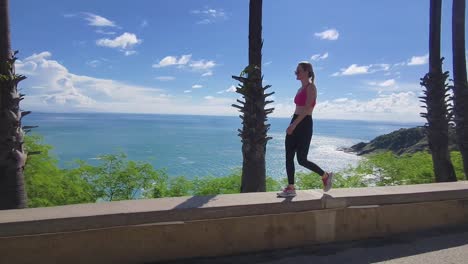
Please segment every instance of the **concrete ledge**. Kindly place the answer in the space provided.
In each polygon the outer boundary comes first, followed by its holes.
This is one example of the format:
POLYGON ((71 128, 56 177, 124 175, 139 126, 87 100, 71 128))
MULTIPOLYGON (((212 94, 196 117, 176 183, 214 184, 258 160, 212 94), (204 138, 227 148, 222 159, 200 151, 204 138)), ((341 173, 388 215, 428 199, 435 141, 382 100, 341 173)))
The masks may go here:
POLYGON ((276 198, 275 193, 260 193, 155 199, 66 206, 44 208, 0 211, 0 263, 136 263, 199 256, 214 256, 261 250, 290 247, 309 244, 365 238, 453 225, 468 224, 468 182, 458 182, 394 187, 336 189, 325 195, 319 190, 298 191, 298 196, 292 199, 276 198))
POLYGON ((195 220, 257 215, 299 212, 322 209, 342 208, 352 206, 397 204, 462 199, 468 198, 468 182, 462 182, 383 187, 339 189, 334 189, 325 195, 321 190, 310 190, 298 191, 298 195, 291 199, 283 199, 277 198, 275 193, 256 193, 190 197, 167 198, 111 202, 16 210, 10 210, 0 211, 0 237, 12 235, 24 235, 72 231, 149 223, 195 220))

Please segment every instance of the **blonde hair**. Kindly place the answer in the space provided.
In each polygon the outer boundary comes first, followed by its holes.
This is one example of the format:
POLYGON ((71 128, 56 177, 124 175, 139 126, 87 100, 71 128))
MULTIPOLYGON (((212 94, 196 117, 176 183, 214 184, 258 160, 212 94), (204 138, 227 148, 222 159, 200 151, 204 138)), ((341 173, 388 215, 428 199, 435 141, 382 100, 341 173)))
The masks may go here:
POLYGON ((309 78, 314 82, 315 78, 315 74, 313 70, 312 64, 310 62, 304 61, 300 61, 298 65, 300 65, 305 72, 306 70, 309 74, 309 78))

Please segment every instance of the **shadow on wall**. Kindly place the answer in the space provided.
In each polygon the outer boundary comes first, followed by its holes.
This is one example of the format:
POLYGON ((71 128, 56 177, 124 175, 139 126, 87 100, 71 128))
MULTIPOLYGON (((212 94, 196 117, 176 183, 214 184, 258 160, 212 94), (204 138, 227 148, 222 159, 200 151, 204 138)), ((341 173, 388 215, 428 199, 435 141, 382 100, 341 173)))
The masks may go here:
POLYGON ((206 204, 212 200, 215 200, 215 197, 218 195, 210 195, 208 196, 194 196, 189 198, 189 199, 173 208, 176 209, 180 209, 199 208, 206 204))

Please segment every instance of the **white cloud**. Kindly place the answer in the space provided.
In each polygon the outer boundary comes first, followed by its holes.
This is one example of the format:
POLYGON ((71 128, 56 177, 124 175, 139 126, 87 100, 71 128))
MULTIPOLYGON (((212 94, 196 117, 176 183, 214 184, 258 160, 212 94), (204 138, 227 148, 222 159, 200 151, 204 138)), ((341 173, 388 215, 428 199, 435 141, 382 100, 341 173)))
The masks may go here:
POLYGON ((110 31, 106 31, 99 29, 98 28, 95 32, 100 34, 109 35, 115 35, 116 33, 117 32, 110 31))
POLYGON ((191 87, 194 89, 198 89, 203 88, 203 86, 198 84, 196 84, 191 87))
POLYGON ((348 119, 375 120, 384 120, 393 121, 397 120, 403 122, 419 122, 423 119, 418 115, 422 110, 416 93, 412 92, 399 92, 401 93, 382 94, 375 98, 365 101, 360 101, 351 99, 340 101, 326 101, 318 104, 315 115, 319 118, 348 119))
POLYGON ((213 20, 209 19, 203 19, 199 21, 198 20, 197 24, 209 24, 213 23, 213 20))
POLYGON ((141 43, 143 41, 140 39, 138 39, 136 35, 132 33, 125 32, 120 36, 119 36, 114 39, 108 39, 106 38, 97 40, 96 43, 99 46, 114 48, 129 49, 136 45, 141 43))
MULTIPOLYGON (((210 105, 227 106, 231 106, 231 104, 236 100, 234 100, 230 98, 217 97, 209 96, 205 96, 204 98, 206 103, 210 105)), ((235 111, 234 107, 233 110, 235 111)))
POLYGON ((343 68, 340 73, 334 73, 337 74, 333 76, 346 75, 350 75, 365 74, 369 73, 369 70, 370 66, 359 66, 356 64, 352 64, 347 68, 343 68))
MULTIPOLYGON (((109 62, 109 60, 105 58, 101 58, 97 59, 93 59, 86 62, 86 65, 91 66, 89 67, 95 68, 99 67, 104 66, 109 62)), ((109 67, 111 67, 110 64, 109 67)))
POLYGON ((391 92, 395 93, 398 92, 412 92, 416 93, 421 91, 422 90, 419 84, 417 83, 404 83, 398 82, 394 79, 388 79, 388 80, 377 82, 369 82, 368 85, 370 86, 368 90, 377 91, 379 95, 380 94, 391 92))
POLYGON ((209 71, 204 73, 203 72, 202 77, 212 76, 213 74, 213 72, 211 71, 209 71))
POLYGON ((413 56, 410 60, 407 65, 412 66, 419 65, 423 65, 428 63, 429 56, 427 53, 426 55, 420 56, 413 56))
MULTIPOLYGON (((319 119, 358 120, 386 121, 395 122, 425 122, 418 114, 424 111, 419 100, 418 96, 422 96, 419 90, 408 91, 400 92, 390 91, 383 93, 378 93, 374 98, 364 99, 357 99, 346 97, 331 99, 327 100, 319 99, 314 111, 314 118, 319 119)), ((295 107, 292 97, 285 99, 279 99, 270 105, 275 108, 272 117, 284 117, 289 118, 294 111, 295 107)))
POLYGON ((17 61, 16 66, 18 72, 25 75, 29 78, 24 81, 25 87, 37 87, 34 89, 25 89, 28 96, 25 100, 25 105, 31 105, 32 107, 53 110, 54 107, 72 109, 98 109, 100 103, 136 102, 137 98, 157 98, 156 101, 160 100, 161 89, 127 84, 118 81, 82 76, 71 73, 62 65, 54 60, 50 60, 51 52, 43 52, 28 57, 22 61, 17 61))
POLYGON ((179 59, 178 64, 184 65, 188 63, 190 60, 192 55, 184 55, 179 59))
POLYGON ((369 85, 383 87, 387 87, 394 86, 396 83, 395 79, 390 79, 380 82, 369 82, 369 85))
POLYGON ((189 96, 174 96, 162 89, 155 87, 135 85, 109 79, 103 79, 74 74, 69 71, 65 66, 51 59, 51 52, 43 52, 30 56, 23 60, 17 60, 16 65, 17 73, 27 75, 27 79, 21 83, 21 89, 27 95, 21 106, 26 109, 34 111, 51 112, 106 112, 139 113, 182 114, 221 115, 237 115, 236 109, 231 106, 233 99, 213 97, 202 101, 194 99, 189 96))
POLYGON ((209 24, 214 23, 218 21, 227 19, 227 17, 224 11, 220 9, 207 8, 203 10, 192 10, 191 13, 199 17, 201 20, 198 21, 197 24, 209 24))
POLYGON ((204 71, 209 70, 217 65, 216 64, 214 61, 210 60, 211 61, 200 60, 198 60, 200 61, 193 61, 188 65, 194 70, 199 70, 204 71))
POLYGON ((314 61, 324 60, 324 59, 328 58, 329 55, 327 51, 326 53, 322 54, 316 54, 312 55, 310 59, 314 61))
POLYGON ((87 65, 91 67, 95 68, 101 65, 102 62, 99 60, 93 60, 86 62, 87 65))
POLYGON ((84 12, 85 18, 83 18, 89 22, 89 25, 99 27, 116 27, 115 23, 112 21, 108 20, 108 19, 98 15, 90 13, 85 13, 84 12))
POLYGON ((190 68, 195 71, 204 71, 204 74, 203 72, 202 77, 212 76, 213 74, 212 70, 211 69, 216 66, 216 63, 213 61, 212 60, 208 61, 202 60, 198 60, 200 61, 192 61, 189 65, 190 68))
POLYGON ((404 66, 408 63, 405 62, 398 62, 400 63, 395 63, 393 66, 393 67, 397 67, 404 66))
POLYGON ((348 98, 337 98, 339 99, 334 99, 333 102, 337 103, 341 103, 345 102, 349 100, 348 98))
POLYGON ((169 66, 178 64, 177 62, 177 58, 172 56, 167 56, 161 60, 158 64, 153 64, 153 67, 156 68, 169 66))
POLYGON ((391 67, 389 64, 374 64, 369 66, 371 66, 371 72, 382 71, 386 71, 390 70, 390 66, 391 67))
POLYGON ((131 50, 127 51, 124 51, 125 56, 129 56, 137 54, 137 51, 131 50))
POLYGON ((212 76, 213 74, 212 69, 217 65, 215 61, 211 60, 203 60, 205 59, 195 61, 191 59, 193 55, 189 54, 187 55, 183 55, 179 58, 175 56, 167 56, 161 60, 157 63, 152 65, 153 68, 159 68, 177 65, 179 68, 183 68, 187 67, 191 70, 195 71, 204 72, 202 75, 203 77, 208 76, 212 76))
POLYGON ((182 55, 179 59, 175 56, 167 56, 162 59, 159 63, 155 64, 152 65, 153 68, 158 68, 171 66, 176 65, 180 65, 182 66, 187 64, 190 60, 192 56, 191 54, 187 55, 182 55))
POLYGON ((171 76, 159 76, 154 78, 160 81, 170 81, 175 80, 175 77, 171 76))
POLYGON ((228 93, 235 93, 236 91, 236 86, 232 85, 228 88, 228 89, 216 92, 219 94, 228 93))
POLYGON ((330 29, 322 32, 316 33, 314 35, 319 38, 323 40, 337 40, 339 36, 339 32, 335 29, 330 29))
POLYGON ((191 93, 193 91, 189 90, 185 90, 184 93, 191 93))
POLYGON ((331 76, 335 77, 340 76, 340 72, 336 72, 331 75, 331 76))
POLYGON ((380 85, 378 86, 385 87, 394 86, 396 83, 397 82, 393 79, 390 79, 385 81, 377 84, 380 85))
POLYGON ((342 68, 339 73, 337 72, 331 75, 334 76, 347 76, 352 75, 367 74, 376 72, 381 71, 387 71, 391 68, 389 64, 373 64, 369 65, 359 66, 357 64, 353 64, 346 68, 342 68))
POLYGON ((233 85, 232 85, 225 91, 228 92, 232 92, 230 93, 236 92, 236 87, 233 85))

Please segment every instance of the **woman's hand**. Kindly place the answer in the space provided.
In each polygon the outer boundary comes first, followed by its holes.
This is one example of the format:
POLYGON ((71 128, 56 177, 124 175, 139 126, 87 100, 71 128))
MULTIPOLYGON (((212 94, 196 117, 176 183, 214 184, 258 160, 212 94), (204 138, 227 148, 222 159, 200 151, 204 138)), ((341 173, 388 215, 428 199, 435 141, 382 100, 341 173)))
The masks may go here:
POLYGON ((290 124, 287 129, 286 131, 288 135, 291 135, 296 127, 295 125, 291 124, 290 124))

